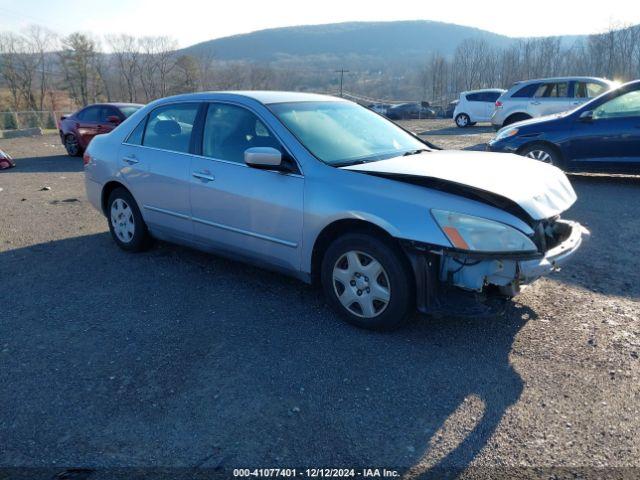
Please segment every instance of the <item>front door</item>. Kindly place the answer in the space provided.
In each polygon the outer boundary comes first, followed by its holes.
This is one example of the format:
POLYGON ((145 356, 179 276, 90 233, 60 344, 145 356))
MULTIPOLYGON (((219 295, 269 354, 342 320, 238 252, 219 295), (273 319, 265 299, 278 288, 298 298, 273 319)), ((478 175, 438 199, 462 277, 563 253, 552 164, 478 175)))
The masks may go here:
POLYGON ((304 179, 280 142, 255 114, 241 106, 221 103, 213 103, 208 106, 202 137, 201 156, 194 156, 191 162, 191 206, 195 240, 206 246, 250 258, 256 261, 287 270, 299 271, 302 233, 304 179), (282 173, 248 167, 244 162, 244 153, 247 148, 266 146, 276 148, 283 153, 283 160, 292 166, 292 173, 282 173))
POLYGON ((634 90, 622 94, 595 107, 591 119, 577 119, 574 125, 574 133, 571 143, 571 156, 575 167, 583 166, 591 170, 599 169, 613 171, 637 171, 640 166, 640 90, 634 90))

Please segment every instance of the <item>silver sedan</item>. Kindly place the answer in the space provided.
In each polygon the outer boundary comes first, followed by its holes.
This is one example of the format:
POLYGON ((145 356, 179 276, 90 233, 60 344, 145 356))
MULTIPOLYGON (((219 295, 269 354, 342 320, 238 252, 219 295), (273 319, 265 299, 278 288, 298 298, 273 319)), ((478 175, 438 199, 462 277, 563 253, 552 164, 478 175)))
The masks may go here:
POLYGON ((505 297, 517 294, 521 286, 559 267, 578 249, 586 232, 579 224, 559 219, 561 215, 577 198, 566 176, 553 166, 515 155, 479 152, 442 151, 364 107, 338 98, 312 94, 280 92, 216 92, 184 95, 158 100, 139 110, 109 134, 94 138, 84 156, 87 196, 95 207, 106 216, 113 239, 120 248, 134 252, 147 249, 153 237, 253 263, 322 285, 329 303, 352 324, 373 329, 392 329, 402 324, 416 308, 427 313, 439 308, 441 296, 453 286, 468 292, 494 292, 505 297))

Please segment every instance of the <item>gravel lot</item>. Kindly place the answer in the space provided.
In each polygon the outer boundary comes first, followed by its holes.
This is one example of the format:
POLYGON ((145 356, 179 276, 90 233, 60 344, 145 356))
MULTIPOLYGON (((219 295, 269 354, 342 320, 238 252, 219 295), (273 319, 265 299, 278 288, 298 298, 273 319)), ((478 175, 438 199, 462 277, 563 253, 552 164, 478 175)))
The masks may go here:
MULTIPOLYGON (((66 157, 55 135, 0 141, 0 147, 17 158, 17 168, 0 173, 0 467, 49 467, 45 479, 69 466, 89 468, 141 467, 172 468, 166 476, 227 473, 235 467, 361 466, 394 468, 410 477, 549 477, 547 467, 567 467, 554 473, 560 477, 636 478, 640 464, 640 359, 640 177, 571 176, 580 200, 565 216, 583 222, 594 234, 572 265, 526 290, 504 313, 491 318, 418 317, 409 327, 390 334, 363 332, 338 321, 324 303, 320 291, 282 276, 176 246, 160 244, 142 255, 125 254, 110 240, 105 219, 85 201, 81 159, 66 157)), ((446 148, 479 148, 493 134, 487 126, 460 131, 449 121, 420 121, 406 126, 446 148)), ((86 472, 58 478, 115 478, 112 474, 86 472)))

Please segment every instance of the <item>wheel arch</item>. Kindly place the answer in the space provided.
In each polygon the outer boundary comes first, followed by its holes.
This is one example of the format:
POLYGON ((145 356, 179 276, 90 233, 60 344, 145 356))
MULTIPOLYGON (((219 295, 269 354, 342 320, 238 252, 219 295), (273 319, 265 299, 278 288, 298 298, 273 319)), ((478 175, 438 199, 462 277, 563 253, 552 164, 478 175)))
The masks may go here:
POLYGON ((132 192, 127 188, 127 186, 120 182, 115 180, 109 180, 103 187, 101 195, 101 206, 103 214, 107 215, 107 204, 109 197, 114 190, 118 188, 124 188, 135 199, 132 192))
POLYGON ((396 247, 401 251, 403 256, 407 257, 397 238, 392 235, 388 230, 371 221, 367 220, 352 218, 344 218, 335 220, 324 227, 315 239, 311 254, 311 280, 314 284, 319 282, 322 260, 326 251, 331 243, 342 235, 349 233, 365 233, 374 235, 396 247))
POLYGON ((531 115, 525 112, 521 111, 517 111, 510 113, 505 119, 502 126, 507 126, 518 121, 527 120, 533 118, 531 115))

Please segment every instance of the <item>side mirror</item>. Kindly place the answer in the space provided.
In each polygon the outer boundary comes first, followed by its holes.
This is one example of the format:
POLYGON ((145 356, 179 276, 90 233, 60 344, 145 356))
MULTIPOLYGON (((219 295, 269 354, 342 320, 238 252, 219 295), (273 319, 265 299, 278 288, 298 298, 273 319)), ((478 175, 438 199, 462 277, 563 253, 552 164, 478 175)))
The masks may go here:
POLYGON ((282 164, 282 155, 280 151, 271 147, 252 147, 244 151, 244 160, 247 165, 254 168, 272 170, 286 170, 282 164))
POLYGON ((589 122, 593 121, 593 111, 589 110, 581 113, 579 117, 579 120, 585 122, 589 122))
POLYGON ((112 115, 107 117, 107 122, 117 125, 121 123, 121 119, 117 116, 116 115, 112 115))

